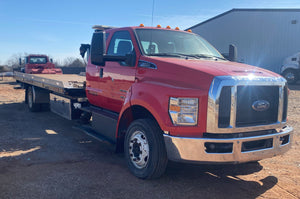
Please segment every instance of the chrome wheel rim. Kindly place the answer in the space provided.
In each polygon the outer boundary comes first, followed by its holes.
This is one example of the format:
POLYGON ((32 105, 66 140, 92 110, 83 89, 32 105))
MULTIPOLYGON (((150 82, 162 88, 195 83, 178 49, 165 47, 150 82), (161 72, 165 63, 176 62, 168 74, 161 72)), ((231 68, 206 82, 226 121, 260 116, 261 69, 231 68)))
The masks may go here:
POLYGON ((294 81, 295 79, 295 74, 291 72, 288 72, 285 76, 285 78, 289 81, 294 81))
POLYGON ((131 135, 129 145, 129 154, 131 162, 135 165, 134 166, 140 169, 144 168, 147 166, 149 159, 149 144, 147 139, 144 133, 140 131, 136 131, 131 135))

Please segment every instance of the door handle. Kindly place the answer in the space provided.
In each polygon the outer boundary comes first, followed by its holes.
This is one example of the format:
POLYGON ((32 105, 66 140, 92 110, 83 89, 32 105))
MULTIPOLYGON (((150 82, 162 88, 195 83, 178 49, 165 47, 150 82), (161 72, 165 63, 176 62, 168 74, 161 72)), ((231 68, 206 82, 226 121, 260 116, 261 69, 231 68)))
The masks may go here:
POLYGON ((100 68, 99 74, 100 78, 103 78, 103 68, 100 68))

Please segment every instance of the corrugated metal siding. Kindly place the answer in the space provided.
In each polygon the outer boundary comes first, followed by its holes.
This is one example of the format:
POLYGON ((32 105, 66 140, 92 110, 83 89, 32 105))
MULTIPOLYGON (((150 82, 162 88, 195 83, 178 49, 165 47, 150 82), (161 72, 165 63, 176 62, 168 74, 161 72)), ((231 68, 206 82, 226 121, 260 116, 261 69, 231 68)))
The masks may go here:
POLYGON ((238 61, 240 61, 248 64, 262 67, 273 71, 279 73, 283 60, 288 56, 300 51, 300 12, 295 11, 291 12, 278 11, 272 10, 274 11, 234 11, 199 25, 192 28, 192 31, 202 36, 218 49, 221 53, 228 52, 228 47, 230 43, 235 44, 238 50, 238 61), (296 24, 292 24, 292 20, 297 20, 296 24))

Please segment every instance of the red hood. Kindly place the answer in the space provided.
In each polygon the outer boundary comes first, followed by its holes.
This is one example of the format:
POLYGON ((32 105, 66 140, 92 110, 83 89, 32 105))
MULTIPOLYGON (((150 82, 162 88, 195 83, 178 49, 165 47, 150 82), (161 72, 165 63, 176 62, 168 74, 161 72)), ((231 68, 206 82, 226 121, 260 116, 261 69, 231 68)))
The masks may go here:
POLYGON ((142 57, 141 60, 147 61, 153 63, 157 66, 157 70, 148 73, 140 67, 138 74, 146 80, 150 81, 159 82, 162 84, 170 85, 174 87, 180 87, 184 89, 203 89, 208 90, 212 81, 215 76, 247 76, 251 74, 255 76, 274 77, 280 77, 279 75, 270 71, 261 68, 239 63, 227 61, 200 60, 190 59, 188 60, 175 58, 157 57, 142 57))
POLYGON ((280 75, 270 71, 257 67, 245 64, 238 63, 234 62, 219 60, 221 61, 205 60, 187 59, 170 58, 152 57, 153 62, 164 62, 159 64, 165 64, 169 63, 173 65, 174 69, 178 67, 179 66, 198 71, 214 76, 247 76, 250 74, 252 74, 256 76, 273 77, 280 77, 280 75))

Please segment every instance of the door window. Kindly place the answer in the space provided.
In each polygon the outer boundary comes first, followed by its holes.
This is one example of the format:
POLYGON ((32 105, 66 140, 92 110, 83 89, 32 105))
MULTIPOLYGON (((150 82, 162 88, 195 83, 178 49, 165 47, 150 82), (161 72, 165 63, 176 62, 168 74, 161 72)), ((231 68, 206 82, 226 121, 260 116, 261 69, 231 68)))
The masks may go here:
POLYGON ((124 56, 127 54, 131 54, 133 50, 133 46, 130 35, 128 31, 119 31, 114 34, 111 40, 109 45, 107 54, 109 55, 124 56))

